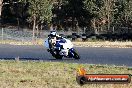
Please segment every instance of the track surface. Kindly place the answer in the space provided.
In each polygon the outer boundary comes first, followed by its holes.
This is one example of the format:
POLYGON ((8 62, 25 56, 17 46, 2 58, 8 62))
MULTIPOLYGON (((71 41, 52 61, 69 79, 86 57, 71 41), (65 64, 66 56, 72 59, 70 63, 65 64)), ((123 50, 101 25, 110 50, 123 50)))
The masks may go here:
POLYGON ((22 60, 34 60, 51 61, 63 62, 74 63, 80 63, 97 64, 101 64, 116 65, 120 66, 124 65, 127 66, 132 67, 132 48, 122 49, 124 48, 93 48, 79 47, 75 47, 79 53, 81 57, 81 59, 80 60, 76 60, 67 58, 65 58, 62 60, 56 60, 52 57, 50 53, 49 54, 43 46, 23 46, 7 45, 0 45, 0 58, 3 59, 8 59, 6 60, 17 58, 15 57, 19 57, 22 60))

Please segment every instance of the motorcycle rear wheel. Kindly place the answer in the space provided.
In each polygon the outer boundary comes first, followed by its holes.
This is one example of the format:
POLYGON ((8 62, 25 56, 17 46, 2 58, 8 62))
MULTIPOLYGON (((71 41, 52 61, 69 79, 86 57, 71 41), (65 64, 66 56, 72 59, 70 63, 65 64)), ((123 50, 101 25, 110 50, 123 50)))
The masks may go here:
POLYGON ((62 59, 63 56, 62 56, 58 54, 57 53, 54 57, 57 59, 62 59))
POLYGON ((74 58, 78 60, 79 58, 80 60, 80 57, 78 53, 76 52, 78 51, 74 51, 74 58))
POLYGON ((54 58, 58 59, 62 59, 63 55, 62 57, 59 53, 59 51, 55 51, 55 52, 52 50, 50 50, 50 52, 54 58))

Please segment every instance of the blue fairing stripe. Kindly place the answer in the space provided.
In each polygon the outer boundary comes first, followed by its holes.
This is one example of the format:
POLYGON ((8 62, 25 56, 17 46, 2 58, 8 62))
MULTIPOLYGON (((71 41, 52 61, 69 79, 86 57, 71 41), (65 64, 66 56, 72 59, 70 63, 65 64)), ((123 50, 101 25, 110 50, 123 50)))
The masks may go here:
POLYGON ((74 48, 71 48, 70 51, 74 51, 74 48))
POLYGON ((56 46, 56 47, 60 47, 61 46, 57 41, 56 46))
POLYGON ((60 43, 66 43, 66 40, 64 39, 59 40, 61 41, 57 41, 60 43))

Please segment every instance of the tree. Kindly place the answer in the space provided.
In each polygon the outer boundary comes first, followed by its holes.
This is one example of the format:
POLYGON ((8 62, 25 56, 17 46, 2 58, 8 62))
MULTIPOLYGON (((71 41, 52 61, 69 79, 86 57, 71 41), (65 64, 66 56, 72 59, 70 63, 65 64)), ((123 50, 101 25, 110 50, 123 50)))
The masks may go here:
POLYGON ((101 22, 105 17, 106 19, 106 8, 104 2, 105 4, 105 0, 86 0, 84 1, 85 7, 87 10, 88 11, 89 11, 92 16, 91 21, 91 25, 93 28, 95 33, 97 34, 98 33, 97 30, 100 25, 101 27, 101 22))
POLYGON ((91 18, 91 14, 84 8, 84 4, 83 1, 85 0, 60 0, 62 1, 58 1, 54 6, 53 10, 53 14, 55 14, 55 16, 53 20, 54 20, 54 24, 55 23, 58 25, 60 25, 64 27, 65 29, 69 27, 70 28, 72 28, 72 30, 77 31, 79 27, 83 27, 82 28, 90 25, 89 22, 91 18))
POLYGON ((28 21, 32 23, 33 23, 33 40, 35 36, 35 32, 36 26, 38 30, 38 25, 41 23, 46 22, 50 23, 50 22, 52 18, 52 7, 53 3, 52 5, 53 1, 51 0, 29 0, 28 2, 30 3, 29 8, 29 12, 30 16, 28 21))
POLYGON ((2 24, 6 24, 7 23, 11 25, 16 25, 17 24, 19 30, 19 26, 23 27, 25 24, 23 23, 26 23, 26 20, 28 16, 27 12, 28 4, 25 2, 24 2, 17 0, 4 0, 3 2, 2 11, 2 15, 1 16, 2 20, 2 24))
POLYGON ((123 19, 123 24, 125 25, 122 25, 128 27, 128 33, 130 33, 130 28, 132 31, 132 1, 130 0, 127 0, 123 1, 124 5, 123 4, 124 8, 123 13, 123 17, 122 21, 123 19))
POLYGON ((19 25, 20 22, 20 26, 23 28, 25 25, 27 19, 29 15, 28 14, 29 2, 28 4, 27 0, 17 0, 17 1, 13 6, 15 7, 12 9, 16 10, 14 11, 14 15, 17 19, 18 27, 19 25))

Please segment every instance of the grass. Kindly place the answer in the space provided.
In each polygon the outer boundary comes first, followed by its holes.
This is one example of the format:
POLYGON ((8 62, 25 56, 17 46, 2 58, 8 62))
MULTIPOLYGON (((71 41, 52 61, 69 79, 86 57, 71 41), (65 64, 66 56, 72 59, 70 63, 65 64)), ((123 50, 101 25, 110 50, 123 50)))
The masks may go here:
POLYGON ((5 44, 18 45, 43 45, 43 39, 39 39, 35 41, 22 41, 10 40, 0 40, 0 44, 5 44))
MULTIPOLYGON (((104 47, 119 48, 132 48, 132 41, 120 42, 122 41, 116 41, 112 42, 108 41, 88 41, 84 42, 80 41, 72 41, 72 42, 75 46, 84 47, 104 47)), ((39 39, 33 42, 34 41, 22 41, 8 40, 2 40, 4 41, 0 40, 0 44, 4 44, 19 45, 43 45, 44 44, 44 40, 43 39, 39 39)))
POLYGON ((73 44, 77 46, 88 47, 107 47, 120 48, 132 48, 132 41, 123 42, 117 41, 112 42, 108 41, 97 41, 95 42, 73 42, 73 44))
POLYGON ((0 88, 81 88, 79 87, 84 88, 132 88, 132 83, 128 84, 87 84, 83 86, 79 86, 76 81, 76 76, 77 68, 81 66, 85 68, 88 74, 101 74, 99 73, 108 74, 132 74, 132 68, 124 67, 126 66, 119 67, 112 65, 111 66, 105 65, 96 65, 84 64, 70 63, 58 62, 54 62, 32 61, 7 61, 1 60, 0 63, 0 88))

